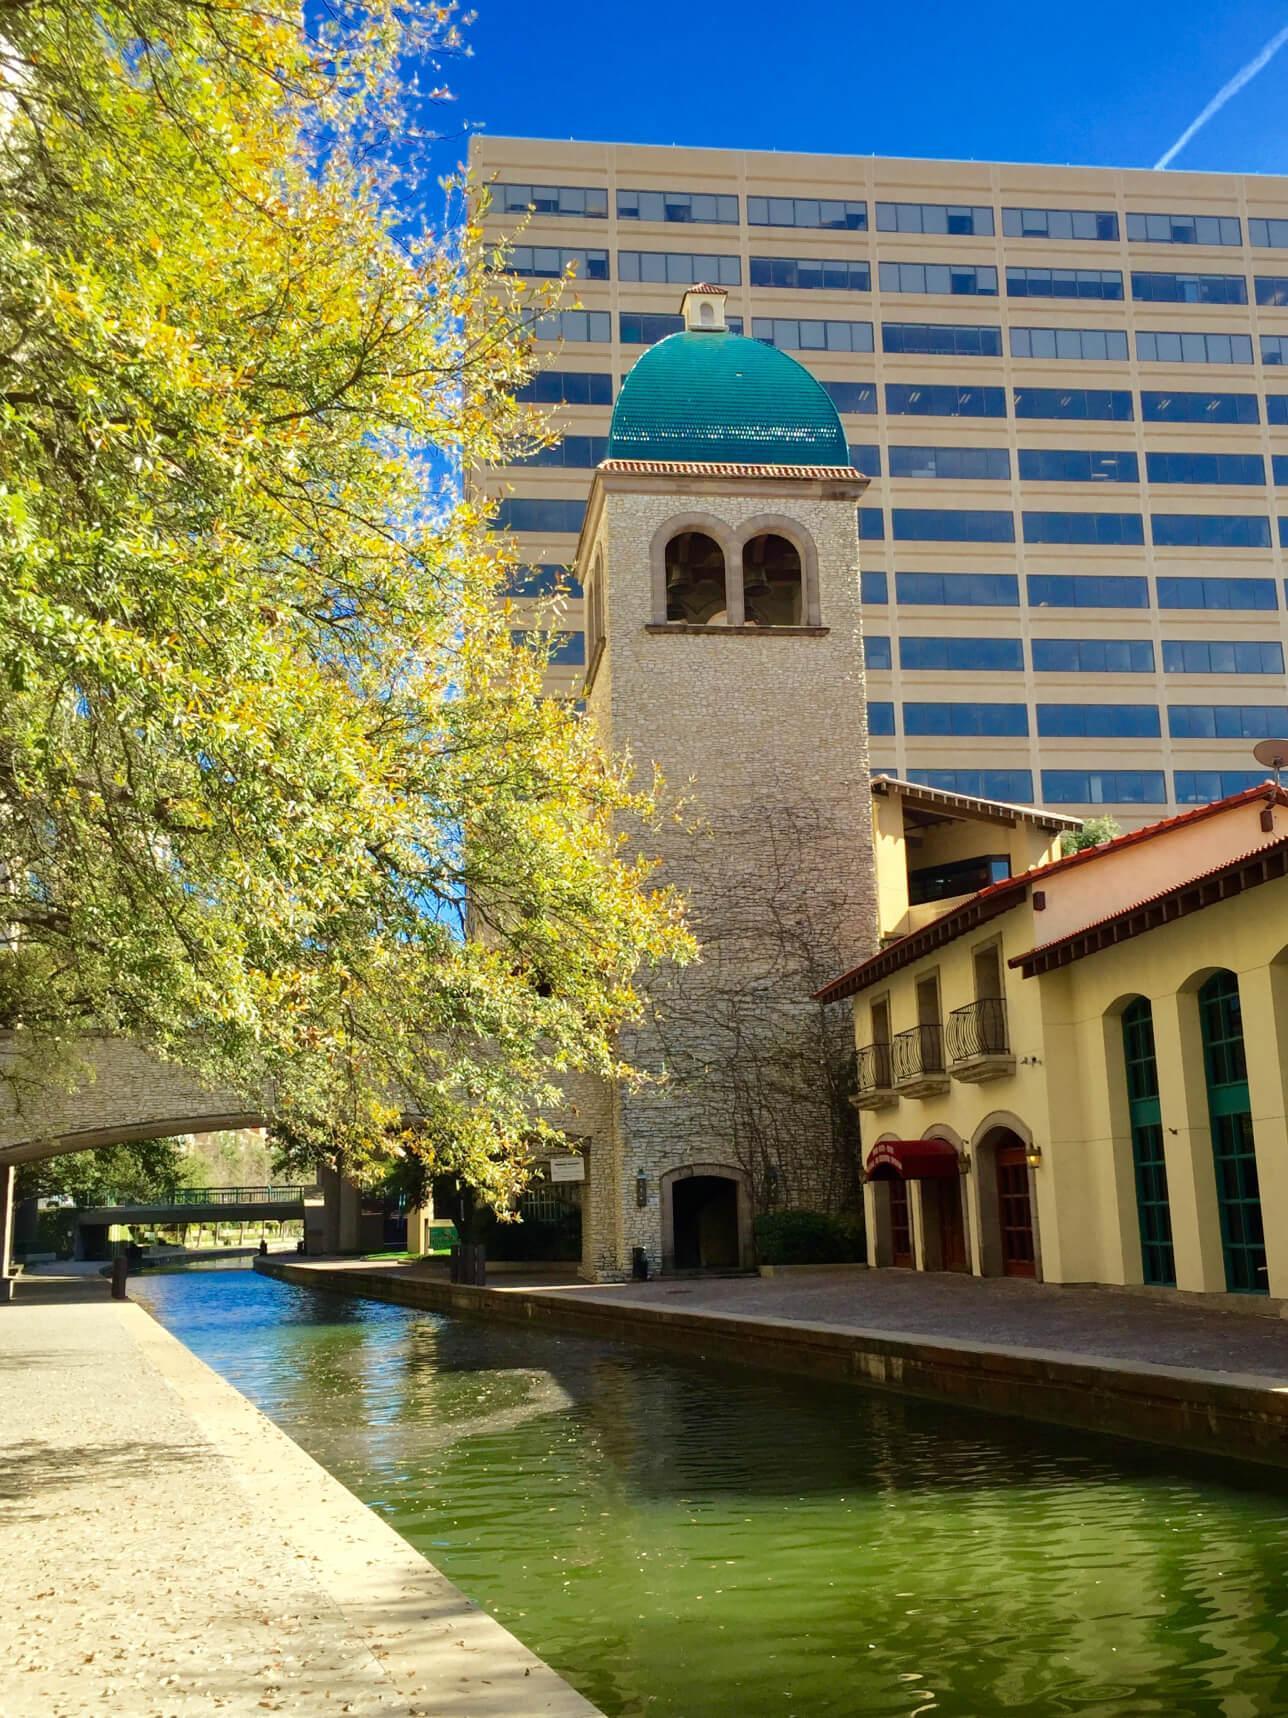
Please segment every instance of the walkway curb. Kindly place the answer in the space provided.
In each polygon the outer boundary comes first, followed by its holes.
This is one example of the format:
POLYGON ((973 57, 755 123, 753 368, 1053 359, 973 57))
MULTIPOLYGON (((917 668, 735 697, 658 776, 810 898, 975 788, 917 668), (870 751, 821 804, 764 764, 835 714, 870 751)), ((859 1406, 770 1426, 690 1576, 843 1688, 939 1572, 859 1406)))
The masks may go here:
POLYGON ((362 1269, 340 1264, 302 1264, 257 1259, 255 1269, 297 1286, 361 1296, 427 1310, 525 1324, 661 1348, 678 1354, 818 1377, 1207 1453, 1288 1467, 1288 1392, 1276 1379, 1082 1357, 1038 1349, 980 1345, 943 1337, 917 1337, 837 1325, 653 1307, 579 1295, 576 1289, 475 1288, 413 1274, 415 1267, 362 1269))

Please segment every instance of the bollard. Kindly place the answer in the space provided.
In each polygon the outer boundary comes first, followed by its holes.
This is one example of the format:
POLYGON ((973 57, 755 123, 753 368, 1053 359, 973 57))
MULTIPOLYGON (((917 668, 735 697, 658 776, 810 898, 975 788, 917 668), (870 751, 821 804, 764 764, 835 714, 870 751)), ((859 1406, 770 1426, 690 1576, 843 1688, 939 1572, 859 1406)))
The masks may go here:
POLYGON ((470 1280, 477 1286, 486 1287, 486 1249, 481 1243, 475 1245, 473 1249, 473 1268, 470 1280))
POLYGON ((127 1299, 126 1286, 128 1271, 128 1260, 124 1254, 119 1254, 113 1261, 111 1276, 111 1297, 116 1300, 123 1300, 127 1299))
POLYGON ((462 1248, 460 1244, 451 1246, 449 1257, 449 1281, 454 1284, 461 1282, 462 1278, 462 1248))

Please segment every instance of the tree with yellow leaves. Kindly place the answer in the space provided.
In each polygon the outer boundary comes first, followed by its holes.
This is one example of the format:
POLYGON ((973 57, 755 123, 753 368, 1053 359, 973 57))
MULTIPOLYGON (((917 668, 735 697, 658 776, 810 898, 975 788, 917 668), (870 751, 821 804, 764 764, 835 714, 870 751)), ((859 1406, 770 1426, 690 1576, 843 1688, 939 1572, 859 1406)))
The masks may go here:
POLYGON ((34 1049, 69 1046, 83 1030, 128 1034, 223 1081, 271 1088, 281 1134, 362 1168, 401 1143, 505 1205, 524 1181, 541 1127, 532 1120, 566 1069, 616 1072, 615 1031, 635 1013, 638 968, 692 953, 680 908, 621 835, 660 816, 658 793, 601 753, 572 707, 540 696, 540 661, 514 646, 501 602, 505 558, 458 477, 533 442, 533 426, 511 395, 531 371, 534 304, 497 267, 458 192, 437 232, 423 222, 401 163, 416 157, 424 71, 462 47, 450 9, 389 0, 331 0, 324 8, 240 0, 0 0, 0 887, 0 1026, 34 1049))

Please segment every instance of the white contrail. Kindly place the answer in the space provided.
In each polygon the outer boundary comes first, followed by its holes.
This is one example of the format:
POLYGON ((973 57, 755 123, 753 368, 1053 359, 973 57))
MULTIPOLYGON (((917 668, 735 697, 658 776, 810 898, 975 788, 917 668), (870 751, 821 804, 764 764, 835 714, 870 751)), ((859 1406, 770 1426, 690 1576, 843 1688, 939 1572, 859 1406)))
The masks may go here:
POLYGON ((1189 143, 1199 130, 1262 70, 1288 40, 1288 26, 1272 38, 1255 57, 1237 72, 1221 89, 1180 136, 1155 164, 1155 170, 1167 167, 1179 152, 1189 143))

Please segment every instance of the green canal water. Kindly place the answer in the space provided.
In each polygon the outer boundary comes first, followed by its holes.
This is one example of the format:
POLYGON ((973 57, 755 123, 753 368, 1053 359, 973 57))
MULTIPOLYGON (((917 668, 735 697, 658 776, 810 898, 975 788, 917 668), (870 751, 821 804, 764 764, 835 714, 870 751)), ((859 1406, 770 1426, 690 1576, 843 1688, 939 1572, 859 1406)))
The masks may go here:
POLYGON ((244 1272, 190 1273, 142 1280, 134 1290, 170 1329, 453 1579, 614 1718, 990 1718, 994 1714, 1217 1715, 1242 1718, 1288 1715, 1288 1492, 1274 1477, 1009 1421, 742 1370, 700 1366, 594 1341, 511 1330, 296 1289, 244 1272))

